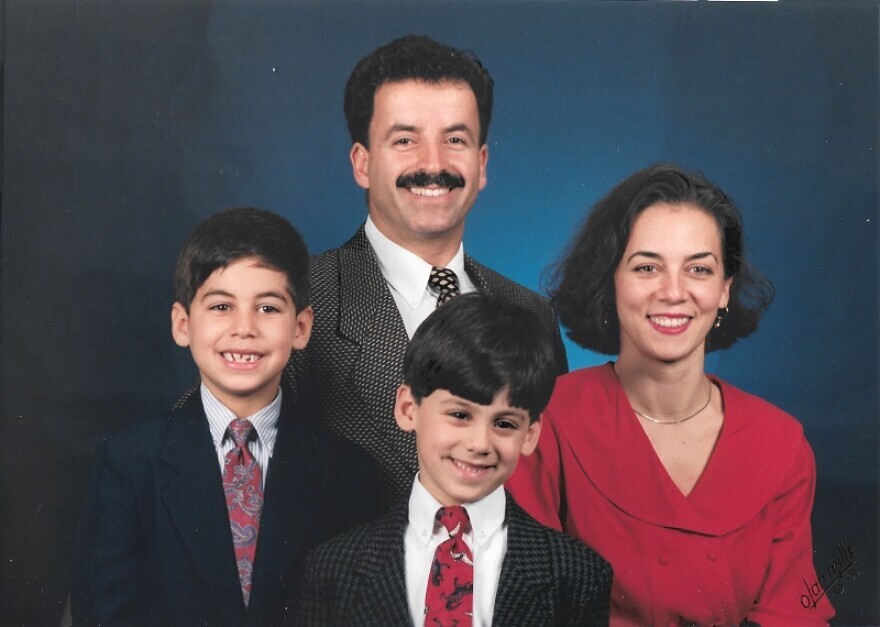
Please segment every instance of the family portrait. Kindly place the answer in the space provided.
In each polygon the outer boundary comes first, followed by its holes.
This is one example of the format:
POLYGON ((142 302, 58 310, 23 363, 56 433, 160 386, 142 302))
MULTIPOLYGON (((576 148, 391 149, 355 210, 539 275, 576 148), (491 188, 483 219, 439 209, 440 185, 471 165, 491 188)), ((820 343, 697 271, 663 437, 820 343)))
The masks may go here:
POLYGON ((880 120, 880 6, 877 2, 660 0, 543 2, 529 0, 292 2, 281 0, 6 0, 2 5, 0 184, 0 497, 0 606, 9 625, 868 625, 880 622, 880 120))

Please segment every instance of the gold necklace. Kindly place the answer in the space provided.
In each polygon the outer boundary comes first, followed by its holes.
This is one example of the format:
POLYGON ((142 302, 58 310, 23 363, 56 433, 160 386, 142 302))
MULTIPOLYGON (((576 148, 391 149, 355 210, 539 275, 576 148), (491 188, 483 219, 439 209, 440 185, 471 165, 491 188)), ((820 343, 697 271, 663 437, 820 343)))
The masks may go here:
POLYGON ((666 421, 653 418, 633 408, 633 411, 639 416, 647 420, 656 424, 662 424, 666 425, 671 424, 677 424, 682 423, 693 418, 706 409, 711 401, 712 391, 713 384, 709 383, 709 393, 705 404, 692 414, 683 418, 679 419, 666 421))

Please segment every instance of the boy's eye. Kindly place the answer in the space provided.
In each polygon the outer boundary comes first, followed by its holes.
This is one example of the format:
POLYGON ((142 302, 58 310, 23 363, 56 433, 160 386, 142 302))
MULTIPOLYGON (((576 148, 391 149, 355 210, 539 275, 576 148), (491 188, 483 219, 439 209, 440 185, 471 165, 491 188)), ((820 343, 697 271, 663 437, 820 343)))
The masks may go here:
POLYGON ((451 411, 448 415, 456 419, 461 420, 465 420, 468 418, 468 414, 466 412, 462 411, 451 411))
POLYGON ((276 307, 271 305, 261 305, 259 308, 260 311, 264 313, 274 313, 279 311, 280 310, 276 307))
POLYGON ((504 419, 496 422, 496 426, 501 429, 517 429, 518 425, 514 422, 510 420, 504 419))
POLYGON ((210 310, 220 311, 224 312, 229 310, 230 308, 228 304, 221 303, 210 306, 210 310))

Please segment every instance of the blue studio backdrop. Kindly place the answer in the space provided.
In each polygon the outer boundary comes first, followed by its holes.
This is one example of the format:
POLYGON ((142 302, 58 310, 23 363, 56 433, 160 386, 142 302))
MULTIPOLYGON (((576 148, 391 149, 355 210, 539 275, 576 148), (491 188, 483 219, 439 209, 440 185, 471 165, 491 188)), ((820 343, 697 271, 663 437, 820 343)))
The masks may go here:
MULTIPOLYGON (((830 593, 841 624, 878 624, 878 421, 878 309, 878 6, 876 2, 367 2, 6 0, 2 16, 2 205, 0 239, 2 393, 0 409, 0 605, 9 624, 52 624, 63 611, 72 535, 93 449, 102 435, 116 428, 163 413, 197 377, 187 353, 173 345, 169 331, 173 267, 180 244, 199 221, 222 207, 253 204, 282 213, 299 227, 313 253, 340 245, 365 218, 363 192, 352 181, 342 106, 343 83, 357 60, 380 44, 414 31, 476 51, 496 80, 496 106, 489 136, 489 180, 466 224, 465 247, 475 258, 526 285, 540 289, 542 272, 558 255, 594 201, 628 173, 662 159, 702 171, 734 197, 744 215, 749 254, 777 286, 776 299, 755 336, 709 358, 708 370, 798 416, 816 452, 819 482, 814 513, 815 563, 821 573, 831 566, 841 542, 858 553, 858 575, 830 593)), ((571 369, 607 360, 569 345, 571 369)))

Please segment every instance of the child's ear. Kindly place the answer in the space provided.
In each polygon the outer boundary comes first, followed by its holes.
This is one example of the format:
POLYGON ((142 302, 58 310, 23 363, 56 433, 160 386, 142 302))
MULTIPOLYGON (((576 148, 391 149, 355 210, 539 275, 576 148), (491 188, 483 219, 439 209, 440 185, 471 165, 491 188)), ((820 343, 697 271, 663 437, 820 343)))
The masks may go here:
POLYGON ((520 450, 520 454, 523 456, 528 456, 532 454, 537 446, 541 428, 541 419, 531 422, 526 433, 526 435, 520 450))
POLYGON ((171 319, 172 323, 171 328, 174 341, 181 347, 187 347, 190 343, 188 328, 188 313, 185 307, 179 302, 175 302, 172 308, 171 315, 171 319))
POLYGON ((415 430, 415 421, 418 404, 409 386, 405 384, 401 384, 398 388, 394 408, 396 422, 401 429, 408 432, 415 430))
POLYGON ((314 316, 313 310, 311 306, 307 306, 306 308, 299 312, 296 317, 296 324, 292 346, 293 350, 301 350, 305 348, 309 341, 312 329, 314 316))

